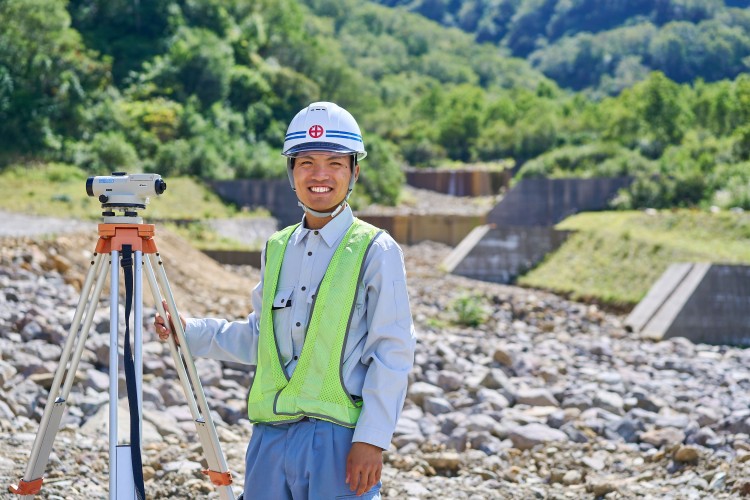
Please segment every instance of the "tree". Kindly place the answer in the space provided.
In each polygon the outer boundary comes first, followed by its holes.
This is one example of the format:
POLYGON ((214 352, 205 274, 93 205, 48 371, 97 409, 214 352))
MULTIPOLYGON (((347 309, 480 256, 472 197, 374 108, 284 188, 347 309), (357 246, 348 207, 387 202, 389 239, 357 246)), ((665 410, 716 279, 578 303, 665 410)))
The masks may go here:
POLYGON ((656 155, 668 145, 679 143, 689 125, 692 118, 691 113, 682 97, 680 87, 660 72, 655 72, 644 82, 638 85, 634 89, 637 105, 637 112, 640 119, 641 127, 653 145, 656 155))
POLYGON ((157 66, 157 73, 152 77, 160 86, 173 90, 175 99, 183 102, 195 94, 204 106, 208 107, 215 102, 225 100, 229 93, 234 60, 232 48, 213 32, 203 28, 194 28, 182 27, 177 32, 171 44, 163 63, 157 66))
POLYGON ((126 80, 131 72, 140 70, 142 64, 164 50, 166 40, 173 34, 170 23, 176 21, 175 12, 182 13, 175 3, 170 0, 135 1, 131 0, 70 0, 68 10, 72 19, 73 27, 83 34, 87 46, 102 54, 109 56, 112 62, 112 74, 115 82, 122 83, 126 80))
POLYGON ((108 66, 97 61, 94 54, 85 47, 78 32, 70 27, 70 18, 62 3, 52 0, 0 1, 0 146, 5 150, 25 152, 47 149, 58 150, 63 147, 63 136, 77 136, 81 122, 80 113, 91 94, 106 83, 108 66))

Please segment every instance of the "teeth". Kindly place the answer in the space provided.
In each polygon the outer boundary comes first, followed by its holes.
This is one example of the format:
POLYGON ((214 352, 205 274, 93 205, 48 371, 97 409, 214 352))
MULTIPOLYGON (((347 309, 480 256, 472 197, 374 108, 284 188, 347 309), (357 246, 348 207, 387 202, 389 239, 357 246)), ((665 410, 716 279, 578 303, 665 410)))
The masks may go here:
POLYGON ((320 193, 324 193, 332 190, 328 187, 312 187, 310 188, 313 192, 320 193))

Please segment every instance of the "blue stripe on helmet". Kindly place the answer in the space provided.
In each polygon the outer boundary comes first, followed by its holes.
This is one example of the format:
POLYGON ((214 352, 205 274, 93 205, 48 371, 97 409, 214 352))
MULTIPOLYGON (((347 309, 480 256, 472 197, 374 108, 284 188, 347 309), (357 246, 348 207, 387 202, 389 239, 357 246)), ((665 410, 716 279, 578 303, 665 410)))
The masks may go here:
POLYGON ((362 139, 361 135, 345 131, 335 130, 327 130, 326 135, 338 134, 339 135, 348 136, 354 139, 361 141, 362 139))
POLYGON ((293 139, 302 138, 306 137, 307 132, 305 131, 302 131, 298 132, 294 132, 290 133, 285 136, 285 139, 293 139))
POLYGON ((327 134, 327 137, 334 138, 340 138, 354 141, 358 142, 363 143, 362 139, 355 138, 347 136, 341 135, 331 134, 327 134))

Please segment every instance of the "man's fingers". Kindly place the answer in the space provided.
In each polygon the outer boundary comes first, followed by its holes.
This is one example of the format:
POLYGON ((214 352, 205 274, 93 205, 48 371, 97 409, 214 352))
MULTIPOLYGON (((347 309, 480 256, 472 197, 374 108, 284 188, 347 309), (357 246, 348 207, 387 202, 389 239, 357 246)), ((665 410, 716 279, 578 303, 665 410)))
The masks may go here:
POLYGON ((368 476, 368 482, 365 489, 363 493, 373 488, 377 482, 377 471, 374 467, 370 472, 368 476))
POLYGON ((364 485, 365 479, 360 472, 356 472, 353 476, 353 480, 350 485, 350 489, 357 492, 357 495, 360 495, 361 490, 364 485))
POLYGON ((372 469, 363 471, 359 487, 357 491, 357 495, 361 495, 370 490, 377 482, 375 479, 376 475, 376 471, 372 469))
POLYGON ((361 478, 361 470, 359 466, 348 463, 347 466, 347 483, 351 491, 358 491, 360 486, 361 478))
POLYGON ((381 475, 382 471, 382 463, 377 465, 370 477, 370 482, 368 486, 367 491, 368 491, 377 485, 377 484, 380 480, 381 475))

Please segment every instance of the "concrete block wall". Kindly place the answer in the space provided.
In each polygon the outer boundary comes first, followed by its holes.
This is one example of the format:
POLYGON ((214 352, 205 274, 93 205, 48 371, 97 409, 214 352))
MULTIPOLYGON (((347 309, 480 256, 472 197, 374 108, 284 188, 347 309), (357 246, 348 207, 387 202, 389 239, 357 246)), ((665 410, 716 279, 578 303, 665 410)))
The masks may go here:
POLYGON ((685 337, 696 343, 719 344, 750 346, 750 266, 701 263, 678 263, 670 266, 626 319, 626 326, 641 336, 655 340, 674 337, 685 337))
POLYGON ((409 185, 422 189, 426 189, 456 196, 484 196, 497 194, 501 189, 510 185, 511 175, 510 169, 495 171, 480 169, 421 169, 411 168, 406 170, 406 181, 409 185))
POLYGON ((619 190, 628 186, 633 180, 629 177, 620 177, 616 178, 568 179, 523 179, 510 190, 501 201, 487 214, 487 222, 502 226, 553 226, 567 217, 580 212, 602 210, 607 208, 609 202, 619 190))
POLYGON ((442 243, 453 246, 462 241, 475 227, 484 224, 484 216, 436 215, 368 215, 358 216, 363 220, 387 231, 398 243, 411 245, 427 240, 442 243))
POLYGON ((567 238, 570 232, 556 230, 550 227, 496 227, 486 225, 476 229, 443 261, 443 268, 448 272, 480 280, 506 284, 514 282, 517 277, 534 267, 548 253, 558 248, 567 238))

